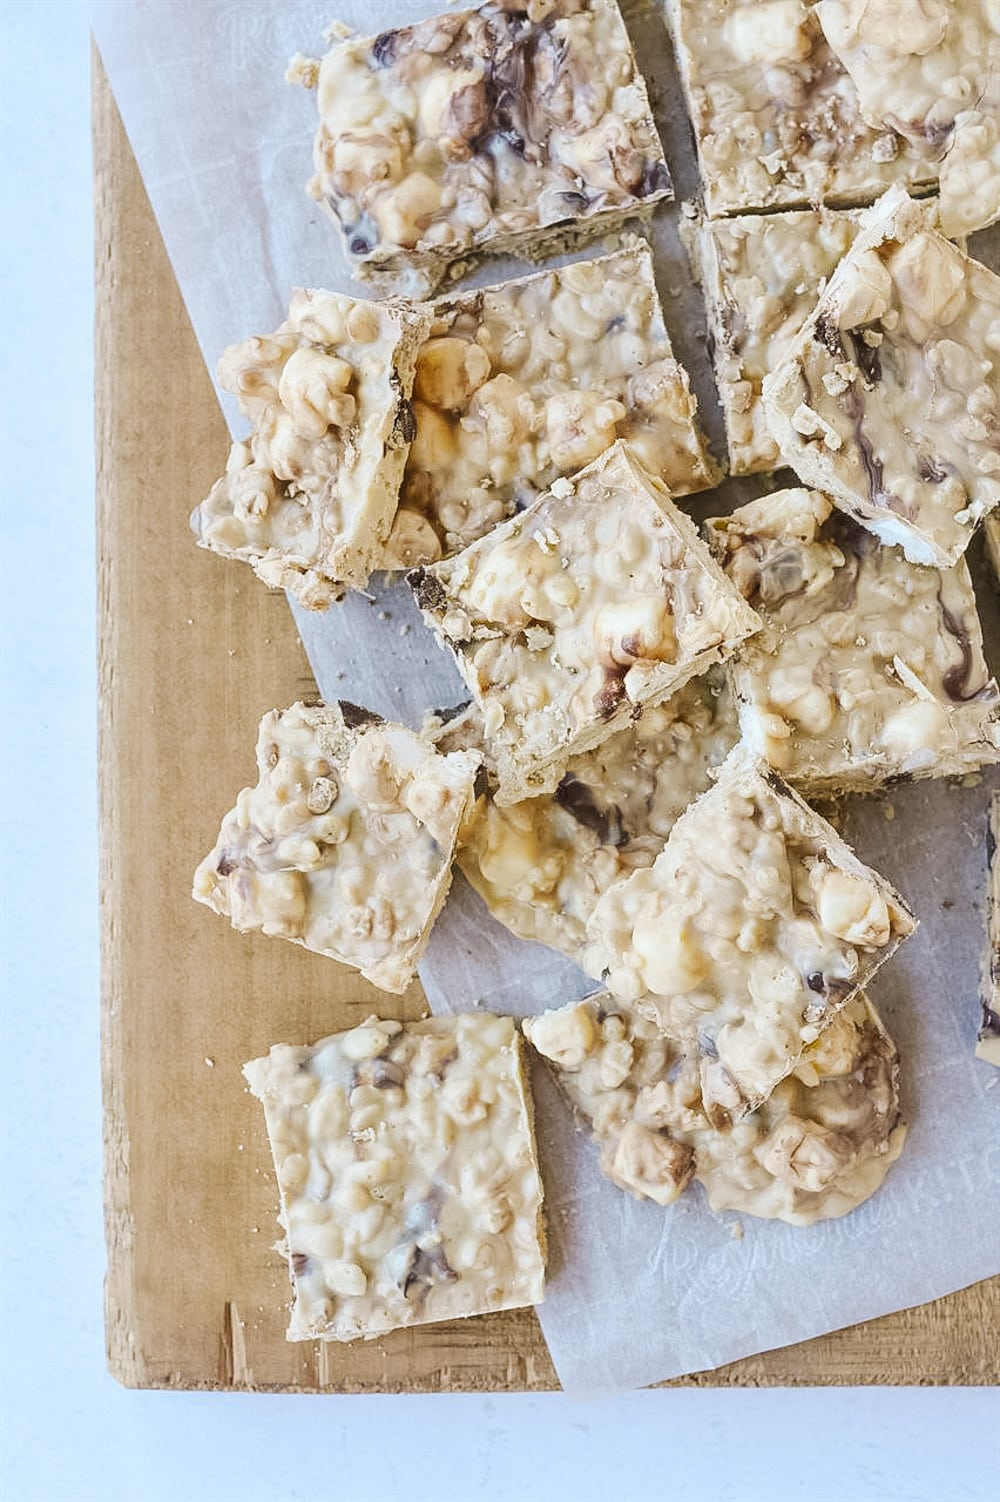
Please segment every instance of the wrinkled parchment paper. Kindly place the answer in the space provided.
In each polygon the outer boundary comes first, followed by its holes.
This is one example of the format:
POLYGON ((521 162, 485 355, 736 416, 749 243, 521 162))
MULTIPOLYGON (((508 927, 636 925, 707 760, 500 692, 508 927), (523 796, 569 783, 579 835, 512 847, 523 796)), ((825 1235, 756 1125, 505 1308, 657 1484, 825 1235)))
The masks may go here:
MULTIPOLYGON (((572 1391, 635 1387, 709 1367, 928 1300, 1000 1271, 1000 1072, 973 1057, 985 868, 986 792, 991 773, 974 789, 926 783, 843 805, 844 832, 864 857, 897 883, 922 920, 921 929, 876 979, 871 992, 903 1054, 903 1108, 911 1129, 903 1155, 875 1199, 840 1221, 805 1229, 709 1212, 699 1185, 668 1210, 628 1198, 600 1175, 589 1137, 578 1128, 544 1068, 535 1061, 538 1133, 548 1197, 551 1255, 549 1291, 539 1315, 560 1379, 572 1391)), ((94 6, 98 43, 206 361, 212 370, 225 344, 279 324, 293 285, 352 290, 335 230, 304 193, 316 120, 313 96, 282 81, 287 60, 295 50, 316 56, 332 15, 364 32, 419 19, 439 7, 431 0, 123 0, 94 6)), ((322 694, 345 697, 416 725, 426 707, 454 704, 466 697, 455 669, 423 627, 405 585, 353 596, 324 615, 294 610, 322 694)), ((564 958, 506 933, 459 876, 420 972, 432 1007, 439 1012, 485 1006, 524 1015, 586 994, 596 986, 564 958)), ((717 452, 722 431, 706 354, 701 300, 686 268, 675 207, 658 216, 652 235, 666 317, 678 356, 688 363, 717 452)), ((695 194, 698 177, 667 38, 653 3, 624 7, 651 90, 679 200, 695 194)), ((1000 657, 1000 603, 976 554, 980 601, 992 657, 1000 657)), ((732 506, 769 487, 751 479, 689 504, 698 517, 732 506)), ((164 526, 183 526, 199 496, 162 496, 164 526)), ((231 398, 219 393, 235 434, 246 430, 231 398)), ((515 266, 494 263, 473 280, 498 280, 515 266)), ((985 258, 997 241, 981 235, 971 248, 985 258)))

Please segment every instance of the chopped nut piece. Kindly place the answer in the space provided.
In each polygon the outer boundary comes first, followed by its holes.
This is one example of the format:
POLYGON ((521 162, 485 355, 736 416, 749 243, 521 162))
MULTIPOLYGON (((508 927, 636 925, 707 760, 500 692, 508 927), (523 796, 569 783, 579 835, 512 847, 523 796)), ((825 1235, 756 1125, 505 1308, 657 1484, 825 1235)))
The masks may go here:
POLYGON ((532 1045, 547 1060, 574 1109, 588 1124, 600 1149, 602 1170, 624 1190, 664 1205, 673 1203, 694 1176, 704 1184, 712 1210, 733 1210, 803 1226, 845 1214, 873 1195, 902 1149, 906 1128, 899 1122, 898 1055, 868 997, 860 992, 803 1054, 799 1065, 756 1110, 733 1125, 706 1106, 701 1092, 705 1066, 674 1044, 633 1006, 602 994, 525 1021, 522 1028, 532 1045), (589 1018, 589 1044, 568 1062, 558 1050, 564 1020, 589 1018), (621 1048, 628 1049, 626 1071, 616 1068, 621 1048))
POLYGON ((533 1040, 538 1050, 562 1069, 579 1070, 597 1039, 597 1028, 589 1006, 582 1002, 543 1015, 533 1023, 533 1040))
POLYGON ((694 1170, 694 1156, 691 1148, 636 1121, 625 1124, 617 1143, 608 1173, 615 1181, 638 1195, 647 1197, 662 1205, 672 1204, 687 1185, 694 1170))
POLYGON ((982 1018, 976 1051, 976 1056, 1000 1067, 1000 791, 994 791, 990 796, 987 853, 986 943, 982 971, 982 1018))
POLYGON ((408 445, 410 396, 417 350, 429 321, 425 309, 362 303, 342 294, 300 290, 293 295, 288 319, 273 335, 252 338, 227 349, 219 364, 219 380, 235 395, 254 428, 249 440, 233 443, 226 472, 190 518, 200 546, 249 563, 268 586, 288 588, 306 608, 324 609, 350 586, 363 587, 380 556, 394 516, 408 445))
POLYGON ((320 123, 314 149, 315 176, 307 188, 338 224, 355 275, 385 290, 425 296, 448 274, 450 262, 463 271, 477 256, 513 253, 537 257, 594 238, 673 195, 647 96, 614 0, 553 0, 529 8, 493 4, 432 17, 411 26, 334 46, 319 64, 317 95, 320 123))
POLYGON ((438 300, 432 308, 431 336, 418 357, 414 409, 417 434, 407 462, 398 515, 386 552, 387 567, 433 562, 470 544, 547 489, 559 475, 579 470, 621 436, 630 442, 645 465, 677 495, 709 487, 718 478, 696 423, 697 406, 684 369, 674 360, 655 287, 649 248, 631 236, 616 253, 438 300))
POLYGON ((763 387, 766 415, 780 452, 805 482, 818 486, 885 543, 901 545, 910 560, 945 568, 959 559, 980 519, 1000 504, 1000 279, 928 227, 925 210, 896 187, 866 214, 858 234, 805 325, 763 387), (858 366, 861 376, 836 396, 825 389, 822 377, 849 358, 858 366), (816 426, 808 431, 797 418, 805 402, 815 412, 816 426), (882 335, 875 345, 865 335, 882 335))
MULTIPOLYGON (((738 738, 735 709, 721 668, 691 681, 663 704, 645 709, 635 726, 622 730, 591 751, 570 760, 555 793, 499 808, 488 791, 480 795, 459 847, 458 865, 497 919, 521 937, 540 941, 576 959, 585 941, 586 922, 602 892, 633 870, 650 866, 663 847, 673 823, 693 799, 710 785, 710 769, 722 762, 738 738)), ((457 721, 440 728, 435 737, 439 746, 481 745, 482 731, 466 718, 463 739, 457 721)))
POLYGON ((585 969, 604 978, 611 993, 649 1017, 683 1049, 702 1060, 705 1108, 734 1116, 759 1104, 798 1063, 803 1051, 915 927, 912 915, 886 881, 861 863, 835 831, 767 767, 738 746, 721 769, 716 784, 681 815, 655 863, 607 890, 589 920, 585 969))
POLYGON ((240 793, 235 807, 224 819, 216 847, 195 873, 193 896, 230 920, 236 929, 280 936, 354 967, 381 988, 402 993, 411 979, 451 883, 451 863, 459 829, 472 807, 474 782, 482 757, 475 751, 458 751, 443 755, 410 731, 348 705, 295 705, 262 718, 257 748, 259 784, 240 793), (311 775, 317 763, 325 769, 321 776, 311 775))
POLYGON ((872 128, 864 119, 853 83, 828 46, 811 7, 802 0, 664 0, 694 130, 708 212, 714 216, 766 208, 870 202, 892 182, 929 186, 937 177, 936 153, 924 143, 914 145, 882 127, 872 128))
POLYGON ((483 716, 485 742, 494 760, 499 784, 495 802, 505 805, 555 789, 570 758, 593 748, 637 718, 642 706, 659 703, 728 653, 759 621, 708 554, 689 519, 674 508, 664 487, 638 465, 618 442, 605 455, 455 558, 409 575, 422 613, 453 653, 483 716), (557 550, 537 545, 551 530, 559 540, 557 550), (542 623, 548 628, 543 639, 528 633, 542 623))
POLYGON ((281 1213, 294 1296, 287 1339, 356 1340, 401 1327, 540 1303, 543 1295, 544 1257, 542 1194, 518 1034, 511 1019, 482 1013, 403 1024, 371 1018, 363 1026, 305 1047, 278 1045, 243 1069, 251 1090, 263 1104, 281 1197, 281 1213), (437 1050, 439 1074, 431 1078, 422 1066, 428 1046, 437 1050))
POLYGON ((745 741, 802 791, 810 795, 870 790, 894 779, 959 775, 1000 760, 1000 691, 988 672, 971 578, 964 558, 943 572, 908 562, 898 549, 883 546, 819 492, 797 489, 772 494, 707 523, 711 545, 724 569, 764 621, 764 629, 743 645, 728 665, 745 741))

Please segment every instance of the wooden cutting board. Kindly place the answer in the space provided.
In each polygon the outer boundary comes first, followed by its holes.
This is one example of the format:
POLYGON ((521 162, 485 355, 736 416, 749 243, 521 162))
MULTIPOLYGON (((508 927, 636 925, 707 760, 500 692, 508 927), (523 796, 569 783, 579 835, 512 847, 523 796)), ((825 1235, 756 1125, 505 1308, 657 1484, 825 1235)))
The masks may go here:
MULTIPOLYGON (((284 1341, 289 1286, 283 1261, 273 1249, 277 1197, 259 1108, 244 1090, 239 1066, 275 1041, 304 1042, 355 1023, 376 1008, 412 1018, 425 1010, 419 986, 400 999, 387 997, 351 972, 288 944, 240 935, 188 896, 193 873, 237 787, 254 779, 253 745, 261 713, 316 691, 283 594, 268 592, 248 571, 195 548, 186 517, 223 467, 229 438, 103 71, 95 56, 96 342, 99 568, 100 775, 108 1357, 111 1373, 130 1386, 355 1391, 536 1390, 558 1386, 536 1318, 529 1310, 409 1331, 353 1347, 284 1341)), ((995 1338, 1000 1316, 1000 1278, 926 1305, 686 1379, 694 1385, 988 1383, 1000 1379, 995 1338)))

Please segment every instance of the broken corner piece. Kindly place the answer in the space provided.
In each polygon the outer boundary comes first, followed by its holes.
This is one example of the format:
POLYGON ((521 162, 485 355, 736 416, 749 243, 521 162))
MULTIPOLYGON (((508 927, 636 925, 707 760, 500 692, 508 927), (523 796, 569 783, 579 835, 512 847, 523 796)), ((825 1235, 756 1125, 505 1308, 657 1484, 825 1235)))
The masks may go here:
POLYGON ((441 754, 414 732, 345 703, 296 705, 263 716, 257 744, 258 783, 243 790, 222 824, 217 843, 195 873, 193 896, 230 920, 235 929, 282 937, 352 967, 384 990, 401 993, 411 981, 451 882, 452 861, 460 827, 472 808, 480 755, 473 750, 441 754))
POLYGON ((698 1057, 674 1042, 632 1005, 602 993, 524 1021, 525 1035, 550 1066, 570 1104, 590 1128, 599 1150, 601 1169, 620 1189, 665 1206, 673 1203, 696 1177, 705 1187, 710 1207, 803 1225, 848 1214, 878 1189, 903 1146, 905 1128, 900 1121, 897 1052, 868 997, 860 992, 803 1053, 795 1070, 751 1113, 735 1124, 716 1112, 702 1098, 698 1057))
POLYGON ((531 1106, 522 1069, 521 1040, 513 1018, 480 1013, 405 1023, 372 1017, 359 1026, 306 1047, 278 1045, 243 1069, 251 1090, 263 1105, 280 1194, 282 1223, 294 1297, 287 1339, 349 1341, 381 1335, 394 1329, 538 1304, 543 1299, 545 1260, 542 1184, 535 1150, 531 1106))

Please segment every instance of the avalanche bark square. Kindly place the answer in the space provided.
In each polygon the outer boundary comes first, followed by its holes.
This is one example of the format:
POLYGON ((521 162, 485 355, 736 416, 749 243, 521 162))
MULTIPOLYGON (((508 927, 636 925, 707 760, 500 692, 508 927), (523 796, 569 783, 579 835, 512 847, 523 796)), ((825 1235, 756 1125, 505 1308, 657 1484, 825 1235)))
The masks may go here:
POLYGON ((252 1092, 263 1104, 281 1200, 281 1217, 294 1296, 287 1339, 356 1340, 400 1328, 539 1303, 544 1295, 543 1191, 536 1157, 530 1104, 522 1071, 520 1037, 511 1018, 479 1014, 407 1023, 372 1017, 359 1026, 306 1047, 278 1045, 243 1069, 252 1092))
POLYGON ((633 459, 625 445, 618 443, 571 479, 561 479, 534 504, 455 557, 409 575, 423 615, 452 653, 482 714, 485 746, 498 775, 497 804, 504 805, 556 789, 570 758, 595 747, 638 718, 644 706, 659 703, 724 656, 759 625, 757 617, 720 570, 689 519, 674 506, 665 487, 633 459))

